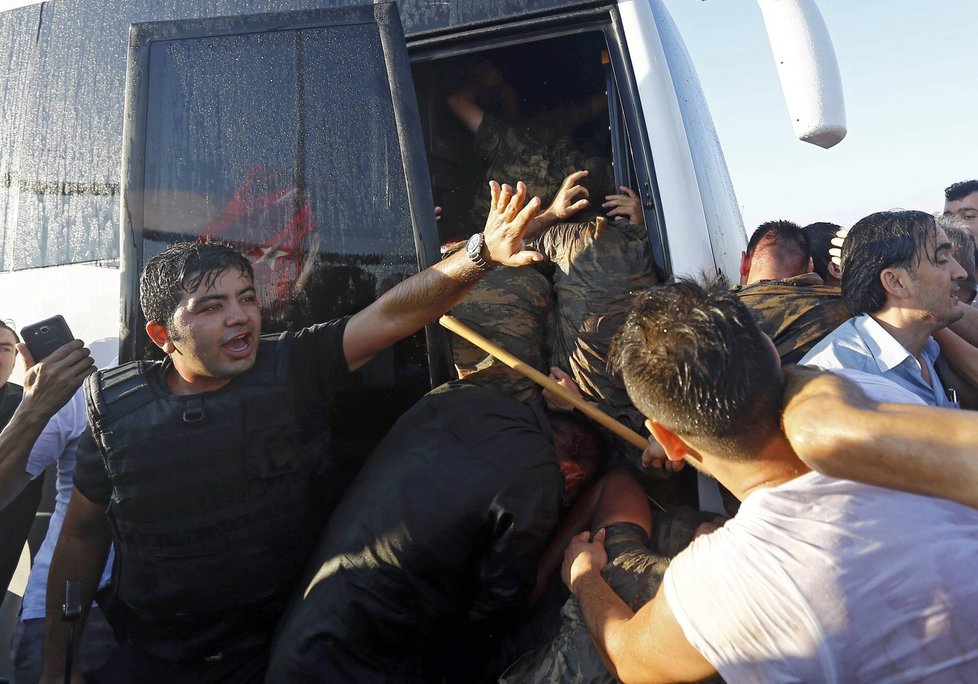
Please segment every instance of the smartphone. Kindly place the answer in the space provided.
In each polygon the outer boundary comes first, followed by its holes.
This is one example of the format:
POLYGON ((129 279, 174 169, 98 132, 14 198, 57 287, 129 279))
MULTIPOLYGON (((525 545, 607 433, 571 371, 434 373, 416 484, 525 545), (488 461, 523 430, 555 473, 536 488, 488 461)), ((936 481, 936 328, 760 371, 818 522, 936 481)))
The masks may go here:
POLYGON ((39 362, 60 347, 74 339, 72 334, 65 320, 60 314, 34 324, 26 326, 21 330, 21 336, 35 362, 39 362))

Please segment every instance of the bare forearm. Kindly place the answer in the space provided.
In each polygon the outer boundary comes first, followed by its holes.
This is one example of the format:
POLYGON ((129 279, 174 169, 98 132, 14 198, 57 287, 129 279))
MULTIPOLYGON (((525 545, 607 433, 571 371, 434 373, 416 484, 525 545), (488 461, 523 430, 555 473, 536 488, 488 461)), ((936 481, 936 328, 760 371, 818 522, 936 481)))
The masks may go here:
POLYGON ((589 631, 606 667, 617 679, 622 679, 622 674, 617 670, 628 653, 621 653, 623 642, 621 631, 634 614, 624 601, 616 594, 597 571, 593 571, 576 578, 573 587, 573 592, 579 603, 589 631))
POLYGON ((20 493, 31 479, 25 470, 29 456, 34 445, 50 418, 47 413, 36 409, 26 399, 17 409, 10 421, 0 434, 0 509, 2 509, 20 493))
POLYGON ((978 348, 947 328, 935 333, 935 338, 940 343, 941 354, 956 371, 960 374, 962 378, 973 386, 978 387, 978 348))
POLYGON ((485 273, 470 260, 463 249, 398 284, 365 309, 352 317, 347 326, 344 348, 351 370, 357 368, 382 350, 412 334, 453 307, 485 273), (369 335, 359 329, 369 326, 369 335))
POLYGON ((949 326, 950 330, 972 345, 978 346, 978 309, 971 306, 960 305, 964 313, 961 319, 949 326))
MULTIPOLYGON (((66 649, 66 627, 61 618, 67 580, 79 580, 82 613, 76 625, 74 645, 77 652, 88 613, 106 562, 110 541, 108 526, 104 521, 90 519, 90 524, 75 527, 69 513, 54 553, 48 576, 46 603, 46 625, 44 649, 44 671, 46 680, 60 680, 64 669, 66 649)), ((74 497, 80 497, 76 490, 74 497)))
POLYGON ((877 404, 865 397, 842 397, 830 388, 811 387, 789 403, 784 414, 785 433, 799 457, 812 468, 827 475, 930 496, 940 497, 978 508, 978 457, 975 452, 975 437, 978 433, 978 413, 906 404, 877 404))

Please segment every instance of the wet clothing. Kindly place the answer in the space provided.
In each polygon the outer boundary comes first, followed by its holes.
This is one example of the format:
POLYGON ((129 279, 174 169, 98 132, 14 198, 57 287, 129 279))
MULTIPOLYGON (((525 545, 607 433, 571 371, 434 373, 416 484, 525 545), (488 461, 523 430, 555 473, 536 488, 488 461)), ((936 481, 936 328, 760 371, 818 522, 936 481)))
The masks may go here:
POLYGON ((922 358, 928 369, 931 384, 924 382, 919 362, 869 314, 863 314, 844 323, 814 347, 800 362, 827 370, 839 368, 849 368, 879 375, 892 381, 920 397, 928 405, 947 408, 958 408, 957 404, 949 399, 935 368, 935 363, 940 351, 937 341, 930 337, 922 352, 922 358))
MULTIPOLYGON (((536 247, 555 264, 554 283, 557 307, 556 326, 551 364, 569 372, 584 398, 598 403, 601 409, 641 434, 645 418, 632 405, 621 379, 611 374, 607 368, 608 351, 613 337, 626 318, 633 296, 657 283, 646 228, 621 221, 609 221, 600 217, 591 222, 555 224, 536 240, 536 247)), ((636 463, 641 453, 630 445, 628 452, 636 463)))
MULTIPOLYGON (((483 336, 545 375, 549 373, 551 334, 553 319, 554 297, 550 280, 534 266, 517 268, 502 267, 492 271, 479 281, 451 311, 451 315, 483 336)), ((543 408, 542 390, 540 386, 459 336, 452 336, 452 354, 459 378, 481 386, 491 387, 519 401, 543 408)))
POLYGON ((746 286, 735 288, 734 292, 751 311, 763 332, 774 341, 783 365, 796 364, 818 342, 851 317, 842 299, 840 287, 824 285, 817 274, 812 273, 791 278, 776 280, 763 280, 746 286))
POLYGON ((180 664, 179 669, 212 668, 216 660, 232 661, 242 653, 267 648, 271 633, 299 577, 321 527, 323 515, 317 485, 333 471, 328 423, 334 394, 348 372, 342 345, 346 319, 260 340, 255 366, 214 392, 185 396, 170 395, 164 378, 170 363, 136 362, 92 376, 86 385, 91 427, 80 442, 74 483, 90 501, 106 505, 117 554, 113 575, 113 594, 106 610, 114 626, 119 625, 142 665, 151 670, 156 659, 180 664))
POLYGON ((978 682, 978 585, 972 576, 978 557, 978 511, 955 503, 826 477, 812 471, 781 485, 755 491, 744 500, 738 514, 723 527, 696 540, 670 563, 663 582, 664 595, 687 639, 728 682, 978 682))
POLYGON ((563 495, 563 477, 557 464, 550 425, 541 412, 495 392, 464 384, 433 390, 404 414, 376 449, 332 515, 326 535, 315 553, 307 576, 312 579, 283 622, 269 668, 268 682, 425 682, 423 659, 434 634, 450 632, 471 622, 491 624, 519 616, 535 583, 538 558, 556 528, 563 495))

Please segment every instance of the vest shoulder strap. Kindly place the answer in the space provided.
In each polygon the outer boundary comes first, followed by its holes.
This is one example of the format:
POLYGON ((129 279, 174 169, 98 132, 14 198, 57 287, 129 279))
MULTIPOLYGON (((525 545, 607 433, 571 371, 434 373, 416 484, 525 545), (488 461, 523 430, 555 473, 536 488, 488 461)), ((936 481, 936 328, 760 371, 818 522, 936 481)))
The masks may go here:
POLYGON ((100 371, 90 376, 86 381, 86 404, 89 421, 92 426, 100 427, 111 418, 115 419, 151 402, 155 398, 146 378, 147 367, 156 364, 144 361, 136 361, 117 367, 100 371))

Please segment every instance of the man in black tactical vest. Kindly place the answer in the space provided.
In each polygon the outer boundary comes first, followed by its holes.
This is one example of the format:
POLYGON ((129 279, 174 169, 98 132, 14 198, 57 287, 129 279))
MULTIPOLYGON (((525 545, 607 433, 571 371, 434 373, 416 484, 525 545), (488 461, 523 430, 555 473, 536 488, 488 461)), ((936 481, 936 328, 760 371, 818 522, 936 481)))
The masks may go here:
POLYGON ((67 579, 81 578, 82 606, 90 605, 110 541, 117 547, 112 604, 125 643, 99 674, 99 682, 259 682, 264 676, 271 632, 297 582, 323 522, 312 484, 330 475, 329 434, 324 421, 338 380, 449 309, 484 273, 498 265, 521 266, 543 257, 525 249, 521 236, 541 205, 537 197, 527 202, 522 182, 516 190, 491 182, 492 201, 484 233, 474 235, 469 247, 395 286, 367 308, 350 317, 273 337, 260 338, 261 318, 250 262, 233 249, 213 243, 180 243, 148 261, 139 285, 148 336, 169 356, 163 363, 138 361, 92 376, 87 385, 89 428, 80 443, 73 496, 50 570, 48 599, 44 681, 62 681, 66 644, 60 621, 60 598, 67 579))

